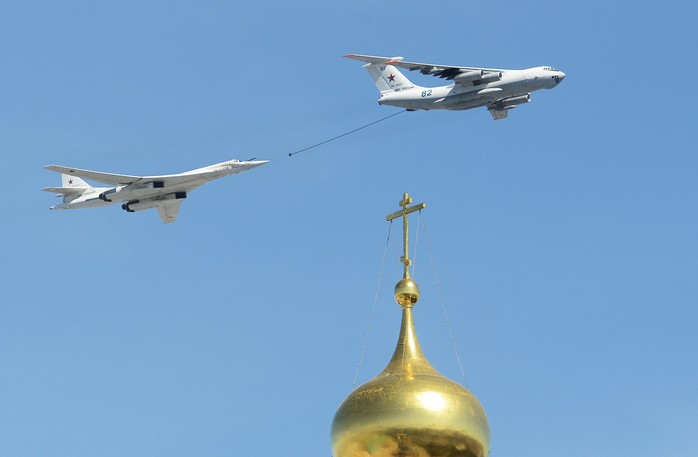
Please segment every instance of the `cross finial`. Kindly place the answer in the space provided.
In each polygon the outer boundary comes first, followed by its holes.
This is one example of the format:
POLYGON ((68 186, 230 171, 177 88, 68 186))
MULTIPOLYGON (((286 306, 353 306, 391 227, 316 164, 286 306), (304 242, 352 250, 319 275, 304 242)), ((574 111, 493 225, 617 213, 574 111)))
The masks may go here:
POLYGON ((421 203, 411 206, 407 206, 412 203, 412 198, 406 193, 404 193, 403 198, 398 204, 404 208, 401 210, 386 216, 386 221, 391 221, 396 218, 403 217, 403 256, 401 257, 401 261, 404 265, 404 274, 403 278, 409 278, 409 266, 412 263, 408 255, 408 214, 417 211, 424 209, 427 205, 425 203, 421 203))

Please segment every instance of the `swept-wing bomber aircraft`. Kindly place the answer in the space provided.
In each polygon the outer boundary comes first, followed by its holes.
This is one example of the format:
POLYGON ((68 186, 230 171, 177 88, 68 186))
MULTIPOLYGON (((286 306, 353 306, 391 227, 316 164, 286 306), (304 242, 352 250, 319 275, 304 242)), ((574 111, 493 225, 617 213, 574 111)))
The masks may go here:
POLYGON ((408 62, 401 57, 386 57, 349 54, 345 57, 367 62, 364 66, 373 79, 380 92, 378 104, 401 107, 411 111, 436 109, 463 110, 479 107, 487 107, 494 120, 506 118, 509 110, 521 104, 529 102, 531 92, 541 89, 550 89, 555 87, 566 77, 563 72, 548 66, 535 67, 521 70, 513 70, 454 66, 408 62), (434 87, 422 87, 414 84, 395 67, 399 67, 452 81, 449 85, 434 87))
POLYGON ((157 208, 163 223, 170 223, 176 220, 181 203, 191 191, 208 182, 222 177, 231 175, 263 165, 269 161, 248 161, 232 160, 177 174, 156 176, 136 176, 107 173, 54 165, 49 165, 44 168, 62 173, 62 187, 49 187, 41 190, 56 193, 63 198, 63 204, 52 206, 50 210, 89 208, 109 205, 123 201, 122 208, 129 213, 153 208, 157 208), (82 179, 92 180, 112 185, 109 187, 92 187, 82 179))

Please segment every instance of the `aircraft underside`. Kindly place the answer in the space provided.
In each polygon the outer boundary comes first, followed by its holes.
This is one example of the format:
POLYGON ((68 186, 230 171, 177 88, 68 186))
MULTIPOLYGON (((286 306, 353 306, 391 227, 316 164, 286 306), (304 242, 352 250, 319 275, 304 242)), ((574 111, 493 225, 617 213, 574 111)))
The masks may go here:
POLYGON ((378 102, 383 105, 388 105, 405 108, 409 110, 433 110, 437 109, 450 110, 466 110, 481 107, 488 107, 495 106, 499 103, 506 107, 508 100, 512 99, 521 103, 520 97, 526 97, 527 102, 530 98, 529 92, 515 93, 502 93, 500 90, 495 96, 491 95, 479 95, 471 92, 448 95, 437 99, 424 100, 414 99, 392 99, 388 97, 383 98, 378 102))

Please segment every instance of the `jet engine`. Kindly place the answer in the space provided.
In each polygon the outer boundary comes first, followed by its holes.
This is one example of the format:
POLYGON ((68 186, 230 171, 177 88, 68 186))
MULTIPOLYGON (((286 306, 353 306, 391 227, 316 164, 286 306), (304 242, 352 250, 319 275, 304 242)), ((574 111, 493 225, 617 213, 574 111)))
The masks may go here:
POLYGON ((98 196, 98 198, 106 202, 110 202, 112 201, 111 197, 115 194, 122 190, 125 186, 117 186, 119 187, 112 188, 100 193, 98 196))
POLYGON ((454 83, 463 83, 470 82, 476 80, 481 79, 485 72, 481 70, 461 70, 461 73, 454 77, 454 83))
POLYGON ((530 93, 524 95, 508 98, 500 101, 499 104, 504 108, 508 107, 512 107, 518 105, 529 102, 531 98, 530 93))
POLYGON ((153 189, 160 189, 164 187, 164 181, 153 181, 143 184, 135 183, 130 185, 120 186, 107 190, 99 194, 98 198, 106 202, 111 202, 116 196, 116 199, 122 201, 126 199, 136 200, 140 197, 148 197, 148 195, 153 193, 153 189))
POLYGON ((127 202, 122 205, 122 209, 128 212, 135 212, 158 207, 166 203, 171 200, 183 199, 187 197, 186 192, 174 192, 176 193, 169 194, 159 197, 142 200, 132 200, 127 202))
POLYGON ((475 85, 479 85, 491 82, 500 80, 502 76, 502 72, 488 72, 483 74, 481 78, 474 80, 473 83, 475 85))

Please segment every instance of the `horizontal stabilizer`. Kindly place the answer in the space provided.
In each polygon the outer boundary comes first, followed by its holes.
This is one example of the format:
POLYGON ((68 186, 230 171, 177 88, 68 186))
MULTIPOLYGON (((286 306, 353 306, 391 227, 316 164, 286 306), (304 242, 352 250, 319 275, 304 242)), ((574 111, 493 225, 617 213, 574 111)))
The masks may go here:
POLYGON ((47 187, 42 189, 43 191, 52 192, 61 195, 69 195, 83 192, 88 188, 80 187, 47 187))
POLYGON ((386 57, 365 55, 353 54, 348 54, 343 57, 350 58, 366 62, 373 64, 393 64, 404 59, 400 56, 392 57, 386 57))

